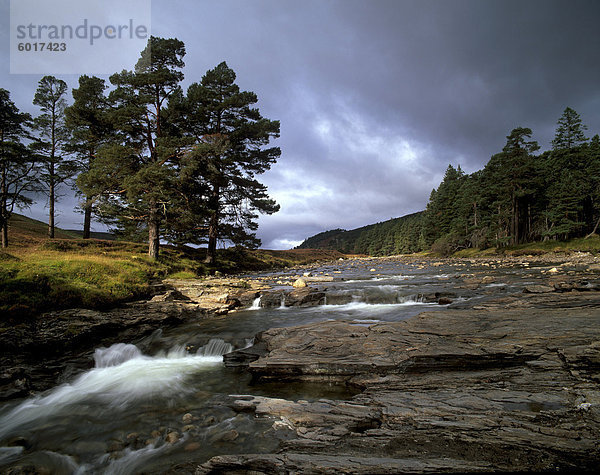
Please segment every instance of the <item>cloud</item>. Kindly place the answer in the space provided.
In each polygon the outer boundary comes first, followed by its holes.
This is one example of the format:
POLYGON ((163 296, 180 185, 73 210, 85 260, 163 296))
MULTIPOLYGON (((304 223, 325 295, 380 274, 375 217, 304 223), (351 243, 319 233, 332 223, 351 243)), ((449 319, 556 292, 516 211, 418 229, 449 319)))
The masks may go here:
MULTIPOLYGON (((281 212, 260 218, 259 235, 265 247, 286 247, 325 229, 357 227, 423 209, 432 188, 438 185, 449 162, 470 172, 481 168, 493 154, 501 150, 510 131, 517 126, 530 127, 543 149, 548 149, 560 113, 569 105, 580 113, 591 135, 600 132, 600 62, 596 60, 600 45, 600 32, 596 24, 600 14, 600 2, 593 0, 504 0, 500 2, 473 0, 376 0, 253 0, 153 1, 153 35, 178 38, 186 43, 186 87, 224 59, 236 72, 239 87, 256 92, 263 116, 281 121, 281 138, 275 142, 283 150, 279 163, 261 177, 281 207, 281 212)), ((20 107, 28 110, 38 77, 8 75, 7 70, 0 76, 20 107)), ((0 0, 2 12, 7 12, 8 0, 0 0)), ((1 52, 7 58, 7 46, 1 52)))

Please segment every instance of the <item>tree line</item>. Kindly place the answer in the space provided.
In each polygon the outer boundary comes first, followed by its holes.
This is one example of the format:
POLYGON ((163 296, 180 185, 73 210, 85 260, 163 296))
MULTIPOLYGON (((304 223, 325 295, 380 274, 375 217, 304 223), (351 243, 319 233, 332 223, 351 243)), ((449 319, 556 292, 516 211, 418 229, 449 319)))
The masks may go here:
POLYGON ((600 138, 597 134, 589 140, 585 134, 587 128, 575 110, 567 107, 558 121, 551 150, 536 154, 540 148, 529 128, 519 127, 511 131, 501 152, 493 155, 483 169, 471 174, 465 174, 460 167, 448 166, 440 186, 432 191, 423 219, 423 243, 443 253, 469 248, 502 247, 543 240, 567 240, 596 233, 600 220, 600 138))
POLYGON ((72 184, 80 198, 84 216, 83 237, 89 238, 92 218, 110 225, 120 237, 132 239, 145 238, 148 242, 148 255, 158 258, 161 239, 177 244, 207 245, 207 262, 214 262, 218 240, 254 248, 260 244, 255 234, 257 213, 275 213, 280 207, 267 195, 267 188, 256 179, 273 165, 281 154, 280 148, 270 146, 271 140, 279 137, 280 121, 264 119, 256 106, 256 93, 241 90, 235 82, 237 74, 224 62, 206 72, 201 81, 191 84, 185 92, 182 88, 185 48, 180 40, 151 37, 133 70, 112 74, 109 87, 102 78, 84 75, 79 78, 79 87, 72 90, 73 104, 67 105, 67 83, 53 76, 46 76, 40 80, 32 103, 40 107, 40 115, 34 118, 18 110, 6 90, 0 89, 0 221, 3 248, 8 246, 8 220, 14 211, 31 205, 34 197, 42 193, 48 198, 48 237, 54 237, 54 207, 62 184, 72 184))
POLYGON ((511 131, 502 150, 492 156, 483 169, 467 175, 460 167, 448 166, 441 184, 432 191, 425 211, 349 231, 335 230, 319 234, 306 240, 300 247, 324 247, 344 252, 374 255, 388 255, 415 252, 432 249, 441 254, 449 254, 465 248, 503 247, 541 240, 566 240, 596 234, 600 225, 600 137, 596 134, 590 139, 585 136, 587 129, 577 111, 567 107, 558 121, 551 149, 542 153, 529 128, 517 127, 511 131))

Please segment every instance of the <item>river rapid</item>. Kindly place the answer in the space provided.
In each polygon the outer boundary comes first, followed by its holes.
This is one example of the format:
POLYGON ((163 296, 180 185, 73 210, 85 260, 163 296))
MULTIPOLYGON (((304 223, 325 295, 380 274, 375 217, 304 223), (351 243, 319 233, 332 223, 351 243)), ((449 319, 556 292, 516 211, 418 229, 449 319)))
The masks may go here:
MULTIPOLYGON (((249 308, 218 317, 203 318, 174 328, 159 329, 150 336, 134 341, 125 341, 106 348, 97 348, 88 355, 88 368, 75 371, 65 382, 48 391, 23 400, 13 400, 0 407, 0 471, 8 473, 41 472, 57 474, 88 473, 130 474, 137 473, 193 472, 194 467, 218 454, 275 452, 285 432, 271 428, 273 421, 259 420, 254 415, 234 412, 229 406, 233 395, 248 394, 297 400, 340 399, 353 397, 353 389, 338 385, 269 383, 254 384, 246 371, 224 367, 222 355, 233 350, 250 346, 256 333, 272 327, 292 326, 327 320, 346 320, 358 325, 404 320, 421 312, 450 307, 472 307, 483 299, 519 292, 528 284, 536 283, 537 273, 529 267, 517 266, 492 270, 477 263, 428 266, 412 265, 393 260, 371 261, 349 260, 310 269, 312 275, 333 275, 336 281, 309 284, 326 292, 326 304, 315 307, 262 307, 259 299, 249 308), (463 284, 466 276, 484 272, 494 280, 474 290, 463 284), (441 305, 434 299, 435 295, 448 297, 453 303, 441 305)), ((285 277, 286 272, 262 274, 274 282, 285 277)))

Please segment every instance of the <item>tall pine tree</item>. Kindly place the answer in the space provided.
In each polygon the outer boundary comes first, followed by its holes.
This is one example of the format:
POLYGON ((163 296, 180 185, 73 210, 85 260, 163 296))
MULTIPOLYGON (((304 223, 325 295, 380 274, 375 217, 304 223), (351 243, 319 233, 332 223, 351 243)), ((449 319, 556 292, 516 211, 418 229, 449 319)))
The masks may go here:
POLYGON ((175 165, 183 152, 183 142, 179 137, 170 135, 165 115, 169 99, 181 93, 179 84, 184 78, 181 70, 184 66, 185 45, 179 40, 151 37, 134 70, 114 74, 110 79, 115 88, 109 95, 112 107, 111 120, 116 132, 115 140, 101 148, 96 159, 88 172, 84 173, 79 182, 86 196, 101 196, 101 209, 106 219, 118 224, 121 228, 131 228, 148 232, 148 255, 154 259, 158 258, 161 233, 161 227, 173 204, 175 165))
POLYGON ((65 145, 69 139, 69 132, 65 124, 66 93, 67 87, 65 82, 52 76, 45 76, 40 80, 32 103, 39 106, 42 113, 33 120, 34 129, 37 133, 37 137, 32 146, 33 150, 41 157, 41 168, 39 179, 48 198, 49 215, 48 228, 48 236, 54 239, 55 225, 55 204, 58 199, 59 186, 72 177, 76 170, 74 162, 70 160, 65 152, 65 145))
POLYGON ((270 140, 279 136, 279 122, 263 118, 258 109, 253 106, 257 103, 256 93, 241 90, 235 82, 236 73, 223 62, 205 74, 201 82, 192 84, 187 91, 188 131, 197 145, 187 156, 182 166, 199 170, 203 178, 196 190, 195 199, 205 200, 207 207, 207 240, 208 244, 207 263, 215 262, 217 241, 221 239, 248 246, 255 246, 260 244, 255 235, 257 212, 272 214, 280 208, 267 194, 267 188, 256 179, 256 175, 265 173, 282 153, 278 147, 269 147, 270 140))
MULTIPOLYGON (((106 143, 111 136, 112 128, 108 116, 109 107, 108 100, 104 93, 106 86, 104 80, 93 76, 82 75, 79 79, 79 88, 72 90, 74 103, 65 109, 66 117, 66 125, 71 133, 71 140, 68 146, 69 150, 75 153, 77 157, 77 168, 80 173, 84 173, 90 170, 101 146, 106 143)), ((95 196, 83 193, 84 197, 83 210, 84 214, 83 239, 90 238, 91 218, 95 196)))
POLYGON ((0 222, 1 244, 3 248, 8 247, 8 222, 15 208, 23 208, 32 204, 32 199, 26 194, 36 191, 37 180, 34 157, 23 143, 29 136, 30 132, 31 118, 29 114, 21 113, 10 99, 9 91, 0 88, 0 222))

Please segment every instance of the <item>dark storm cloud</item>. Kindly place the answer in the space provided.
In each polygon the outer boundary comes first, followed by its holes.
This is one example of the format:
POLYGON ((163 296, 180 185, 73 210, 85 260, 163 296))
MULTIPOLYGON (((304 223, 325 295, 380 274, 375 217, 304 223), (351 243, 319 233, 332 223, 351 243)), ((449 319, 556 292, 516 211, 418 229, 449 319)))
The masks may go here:
MULTIPOLYGON (((590 135, 600 132, 600 66, 598 60, 600 34, 595 24, 600 16, 600 1, 376 0, 281 0, 197 1, 153 1, 153 35, 179 38, 186 43, 186 85, 200 80, 205 71, 224 60, 237 72, 240 87, 257 92, 261 112, 268 118, 281 120, 281 137, 277 142, 283 153, 278 163, 262 179, 282 207, 281 212, 260 219, 259 235, 266 247, 287 247, 316 232, 337 227, 352 228, 423 209, 432 188, 438 185, 448 163, 460 164, 469 172, 481 168, 491 155, 501 150, 511 129, 518 126, 532 127, 535 139, 547 150, 557 120, 566 106, 574 107, 588 126, 590 135)), ((29 82, 4 75, 19 99, 32 96, 38 77, 29 82)))

